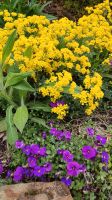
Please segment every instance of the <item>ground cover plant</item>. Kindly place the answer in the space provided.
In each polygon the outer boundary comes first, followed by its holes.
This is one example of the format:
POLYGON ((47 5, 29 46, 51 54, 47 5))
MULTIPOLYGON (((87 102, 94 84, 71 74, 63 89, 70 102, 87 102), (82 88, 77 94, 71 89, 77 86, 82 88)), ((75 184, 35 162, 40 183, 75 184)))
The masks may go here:
POLYGON ((7 162, 1 159, 0 166, 1 182, 5 181, 8 183, 24 181, 38 180, 45 181, 60 180, 70 187, 73 197, 77 193, 79 199, 106 199, 110 198, 112 194, 111 187, 111 147, 112 143, 110 134, 104 131, 99 131, 91 125, 85 126, 85 129, 79 133, 70 130, 71 124, 67 129, 66 126, 75 115, 79 116, 80 112, 88 116, 92 115, 99 106, 104 104, 107 99, 111 102, 112 98, 112 66, 112 4, 107 0, 93 7, 86 7, 88 14, 83 16, 76 22, 64 18, 51 21, 44 16, 40 16, 34 15, 30 16, 20 13, 9 11, 5 9, 0 11, 0 16, 2 23, 0 30, 0 99, 1 105, 5 102, 3 106, 0 126, 4 124, 7 135, 7 149, 8 155, 7 162))

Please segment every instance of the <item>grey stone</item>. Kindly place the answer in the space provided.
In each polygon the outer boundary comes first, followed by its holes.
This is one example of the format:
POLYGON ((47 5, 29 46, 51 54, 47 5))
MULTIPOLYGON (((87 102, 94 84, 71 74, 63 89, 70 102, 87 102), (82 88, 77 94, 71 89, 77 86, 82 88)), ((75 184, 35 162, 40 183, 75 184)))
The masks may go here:
POLYGON ((59 182, 55 181, 57 182, 50 182, 48 183, 42 182, 24 183, 12 185, 1 186, 0 189, 0 200, 73 200, 72 198, 69 190, 63 183, 59 182))

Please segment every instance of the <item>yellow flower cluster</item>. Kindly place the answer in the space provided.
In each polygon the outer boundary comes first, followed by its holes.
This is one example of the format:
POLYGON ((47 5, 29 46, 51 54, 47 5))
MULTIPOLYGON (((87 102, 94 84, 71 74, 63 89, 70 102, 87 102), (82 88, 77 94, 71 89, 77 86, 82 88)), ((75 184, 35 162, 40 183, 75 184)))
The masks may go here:
POLYGON ((58 115, 57 118, 62 120, 66 115, 68 111, 68 107, 69 108, 67 104, 62 105, 61 103, 59 106, 58 104, 58 106, 51 109, 52 113, 56 113, 58 115))
MULTIPOLYGON (((39 73, 45 77, 45 85, 39 89, 43 96, 49 96, 53 102, 62 97, 62 95, 66 88, 68 88, 68 93, 72 95, 74 99, 78 99, 82 105, 86 105, 86 113, 91 114, 95 109, 98 105, 100 99, 103 98, 102 85, 102 78, 97 70, 99 66, 95 69, 93 67, 91 58, 91 54, 96 50, 101 54, 105 48, 108 52, 108 54, 112 54, 112 28, 111 24, 112 20, 112 12, 109 0, 104 0, 104 2, 92 8, 91 7, 87 8, 88 14, 86 17, 85 15, 79 19, 78 24, 65 18, 59 20, 55 20, 50 23, 45 16, 26 16, 22 14, 10 13, 6 10, 0 13, 0 17, 4 19, 5 24, 3 28, 0 28, 0 60, 2 57, 2 49, 6 42, 8 37, 15 28, 17 31, 17 37, 10 57, 6 61, 7 66, 12 67, 15 63, 21 72, 32 72, 32 76, 35 81, 41 81, 39 73), (30 56, 28 56, 24 53, 29 49, 30 53, 30 56)), ((68 108, 56 108, 52 111, 58 114, 59 118, 61 116, 65 116, 65 110, 68 108), (60 111, 62 114, 60 115, 60 111)), ((109 63, 109 57, 102 58, 102 64, 109 63)))

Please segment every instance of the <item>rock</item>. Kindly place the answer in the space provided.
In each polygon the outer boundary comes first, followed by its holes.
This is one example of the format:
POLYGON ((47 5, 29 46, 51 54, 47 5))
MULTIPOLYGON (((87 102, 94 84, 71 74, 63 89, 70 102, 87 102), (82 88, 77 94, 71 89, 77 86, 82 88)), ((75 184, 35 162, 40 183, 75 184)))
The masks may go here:
POLYGON ((43 182, 25 183, 18 184, 12 185, 1 186, 0 189, 0 200, 73 200, 72 198, 69 190, 63 183, 59 182, 55 181, 57 182, 48 182, 50 183, 43 182))

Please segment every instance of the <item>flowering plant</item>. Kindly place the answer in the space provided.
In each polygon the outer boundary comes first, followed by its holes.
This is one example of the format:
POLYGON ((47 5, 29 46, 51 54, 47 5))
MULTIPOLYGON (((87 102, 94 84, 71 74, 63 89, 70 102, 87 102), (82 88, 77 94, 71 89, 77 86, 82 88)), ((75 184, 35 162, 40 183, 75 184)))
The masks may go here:
POLYGON ((0 168, 1 176, 4 174, 8 174, 8 178, 16 183, 22 181, 34 180, 45 181, 60 180, 68 186, 69 186, 74 196, 77 191, 77 195, 82 195, 80 198, 88 196, 93 192, 98 198, 103 197, 107 195, 108 197, 111 192, 109 188, 111 187, 110 178, 111 169, 110 160, 111 162, 110 153, 111 153, 109 148, 110 142, 106 136, 98 133, 92 127, 88 127, 83 135, 76 135, 67 130, 61 130, 57 127, 51 127, 49 132, 38 133, 38 138, 40 138, 39 143, 26 144, 21 140, 17 140, 15 144, 15 148, 10 162, 8 172, 7 169, 1 162, 0 168), (15 170, 12 170, 14 167, 15 166, 15 170), (16 153, 16 158, 14 157, 16 153), (103 194, 103 190, 105 191, 103 194))

